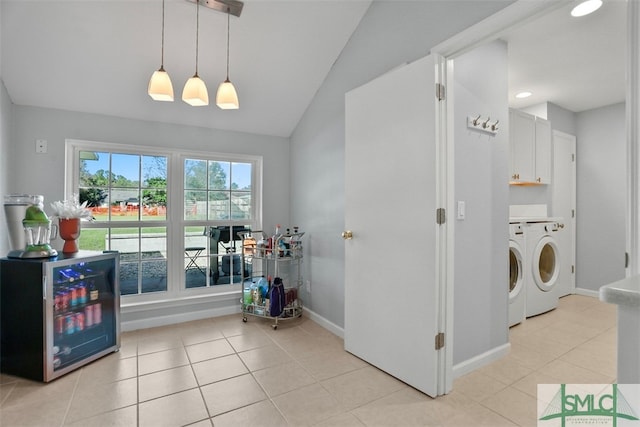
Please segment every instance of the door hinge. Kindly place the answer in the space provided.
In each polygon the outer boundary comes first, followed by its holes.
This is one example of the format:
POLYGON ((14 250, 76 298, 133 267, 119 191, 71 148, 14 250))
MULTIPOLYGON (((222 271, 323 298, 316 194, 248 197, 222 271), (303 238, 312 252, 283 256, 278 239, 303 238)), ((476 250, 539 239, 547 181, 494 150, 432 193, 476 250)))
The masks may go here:
POLYGON ((571 156, 571 161, 574 162, 575 162, 575 154, 572 153, 571 156))
POLYGON ((575 272, 575 267, 573 264, 571 267, 571 273, 574 274, 575 272))
POLYGON ((572 209, 571 214, 572 218, 575 218, 575 209, 572 209))
POLYGON ((440 83, 436 83, 436 87, 435 90, 436 94, 436 98, 441 101, 445 99, 446 91, 445 87, 444 85, 440 83))
POLYGON ((445 335, 442 331, 435 336, 435 350, 438 350, 444 347, 445 343, 445 335))
POLYGON ((629 253, 627 252, 625 252, 625 268, 628 268, 629 266, 629 253))
POLYGON ((441 225, 445 223, 446 221, 446 215, 445 208, 438 208, 436 212, 436 220, 437 224, 441 225))

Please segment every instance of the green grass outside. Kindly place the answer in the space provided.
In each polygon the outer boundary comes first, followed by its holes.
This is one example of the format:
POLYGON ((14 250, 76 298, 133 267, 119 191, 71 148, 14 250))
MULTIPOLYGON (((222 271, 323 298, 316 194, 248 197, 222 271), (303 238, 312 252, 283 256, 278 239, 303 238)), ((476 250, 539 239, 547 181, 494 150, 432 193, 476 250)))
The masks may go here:
MULTIPOLYGON (((80 248, 83 250, 92 250, 101 251, 106 249, 105 244, 105 238, 108 230, 105 228, 98 229, 88 228, 82 228, 78 243, 80 248)), ((166 227, 143 227, 142 232, 146 234, 151 234, 155 233, 159 234, 166 235, 166 227)), ((137 233, 137 228, 112 228, 112 234, 122 234, 137 233)), ((191 227, 186 227, 186 232, 202 233, 202 226, 193 226, 191 227)))

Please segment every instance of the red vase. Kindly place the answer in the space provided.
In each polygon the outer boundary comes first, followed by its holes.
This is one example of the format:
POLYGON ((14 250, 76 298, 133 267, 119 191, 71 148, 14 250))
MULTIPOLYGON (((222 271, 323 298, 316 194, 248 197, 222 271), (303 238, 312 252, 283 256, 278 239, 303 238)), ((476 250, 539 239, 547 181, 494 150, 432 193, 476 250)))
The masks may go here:
POLYGON ((59 221, 59 234, 61 238, 65 241, 62 251, 64 253, 73 253, 78 252, 77 238, 78 239, 80 235, 81 226, 79 218, 64 219, 60 218, 59 221))

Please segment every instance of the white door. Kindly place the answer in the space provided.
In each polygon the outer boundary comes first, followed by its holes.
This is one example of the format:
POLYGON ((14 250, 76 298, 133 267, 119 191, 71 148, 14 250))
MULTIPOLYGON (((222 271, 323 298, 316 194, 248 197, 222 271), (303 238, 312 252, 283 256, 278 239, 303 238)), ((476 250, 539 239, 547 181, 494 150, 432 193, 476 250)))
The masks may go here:
POLYGON ((436 222, 437 159, 439 152, 436 148, 436 99, 435 95, 436 67, 434 57, 427 57, 388 73, 346 94, 345 203, 345 227, 353 233, 352 239, 345 241, 345 346, 346 350, 430 396, 437 396, 438 353, 435 349, 438 314, 438 266, 436 262, 438 243, 438 226, 436 222))
POLYGON ((553 157, 554 161, 552 185, 552 216, 562 218, 561 224, 565 225, 555 236, 558 243, 560 260, 560 275, 558 279, 558 290, 559 296, 564 296, 575 292, 576 219, 575 215, 576 201, 576 165, 575 159, 576 147, 576 137, 559 131, 553 131, 553 157))

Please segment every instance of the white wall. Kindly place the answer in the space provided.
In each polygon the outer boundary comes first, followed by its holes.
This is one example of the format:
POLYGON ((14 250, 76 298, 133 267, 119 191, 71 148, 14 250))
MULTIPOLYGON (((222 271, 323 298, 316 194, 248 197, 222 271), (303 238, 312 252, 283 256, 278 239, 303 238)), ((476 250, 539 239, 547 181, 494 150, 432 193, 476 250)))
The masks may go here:
MULTIPOLYGON (((425 56, 430 48, 486 17, 507 6, 512 1, 432 1, 424 2, 406 1, 372 2, 372 4, 300 122, 292 137, 291 155, 292 167, 292 220, 309 232, 310 257, 304 260, 305 277, 312 282, 311 295, 303 295, 306 306, 340 330, 344 325, 344 243, 340 236, 344 228, 344 168, 349 166, 344 164, 344 94, 399 65, 425 56)), ((382 235, 381 250, 388 241, 398 242, 410 237, 405 227, 398 224, 383 224, 388 231, 382 235)), ((407 278, 419 272, 419 266, 407 266, 407 278)), ((507 238, 496 249, 501 252, 507 238)))
POLYGON ((577 231, 576 244, 577 248, 576 287, 596 291, 603 285, 625 277, 624 260, 626 240, 626 193, 627 189, 625 104, 621 103, 576 114, 577 158, 577 213, 576 217, 577 231))
POLYGON ((454 330, 454 365, 508 343, 508 142, 509 138, 508 111, 507 47, 504 42, 496 41, 467 53, 454 60, 454 74, 455 84, 452 91, 455 113, 455 201, 464 201, 466 208, 465 220, 455 219, 455 212, 449 215, 450 221, 455 221, 454 330), (467 128, 467 117, 480 114, 484 118, 498 119, 504 124, 494 136, 467 128))

